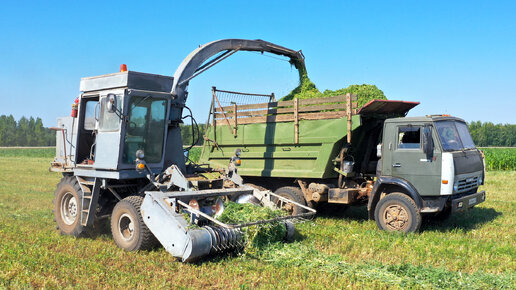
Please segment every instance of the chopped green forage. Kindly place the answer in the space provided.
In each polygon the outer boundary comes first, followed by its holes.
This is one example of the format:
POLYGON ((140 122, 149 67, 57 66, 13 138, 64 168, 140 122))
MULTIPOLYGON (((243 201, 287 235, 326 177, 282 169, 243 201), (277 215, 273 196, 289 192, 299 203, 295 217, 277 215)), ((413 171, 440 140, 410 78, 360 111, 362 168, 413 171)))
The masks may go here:
MULTIPOLYGON (((270 245, 276 242, 280 242, 284 240, 286 235, 286 228, 283 221, 251 226, 242 228, 246 242, 246 245, 244 249, 245 253, 256 255, 270 245)), ((218 219, 222 222, 230 224, 238 224, 275 218, 286 214, 283 210, 273 210, 269 208, 262 207, 247 203, 241 204, 233 202, 229 202, 225 204, 224 211, 218 219)))
POLYGON ((298 86, 287 95, 280 100, 283 101, 287 101, 295 98, 302 99, 318 98, 344 95, 348 93, 357 95, 358 99, 358 107, 360 108, 368 102, 374 99, 381 99, 386 100, 384 93, 374 85, 365 84, 359 85, 351 85, 345 88, 334 90, 326 90, 321 93, 313 82, 309 79, 306 68, 305 66, 296 62, 291 63, 295 66, 299 73, 299 78, 300 82, 298 86))

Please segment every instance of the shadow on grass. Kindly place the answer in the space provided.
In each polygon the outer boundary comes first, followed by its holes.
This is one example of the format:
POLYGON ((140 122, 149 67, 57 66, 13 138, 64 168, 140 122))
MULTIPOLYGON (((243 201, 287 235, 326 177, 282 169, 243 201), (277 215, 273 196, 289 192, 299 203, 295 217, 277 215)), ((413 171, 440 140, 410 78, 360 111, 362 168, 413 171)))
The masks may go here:
POLYGON ((367 205, 357 206, 350 206, 338 204, 324 203, 326 204, 320 204, 317 208, 317 217, 338 218, 347 218, 352 219, 358 221, 368 221, 367 205))
POLYGON ((111 219, 107 218, 106 219, 98 220, 94 222, 93 228, 87 230, 81 237, 86 238, 94 240, 99 239, 112 238, 111 230, 110 225, 110 220, 111 219))
POLYGON ((426 217, 423 221, 421 228, 421 231, 429 231, 448 232, 453 230, 460 229, 467 231, 475 229, 493 220, 502 215, 502 213, 497 211, 493 208, 475 207, 474 208, 461 212, 453 214, 451 217, 445 220, 437 220, 430 217, 426 217))
MULTIPOLYGON (((435 219, 430 216, 424 216, 420 232, 421 231, 435 231, 446 232, 457 229, 461 229, 467 231, 477 228, 493 220, 502 215, 503 214, 492 208, 478 207, 473 208, 462 212, 455 213, 445 220, 439 220, 435 219)), ((368 219, 367 206, 350 206, 335 204, 322 204, 317 209, 317 217, 336 218, 350 219, 360 222, 366 222, 368 219)))

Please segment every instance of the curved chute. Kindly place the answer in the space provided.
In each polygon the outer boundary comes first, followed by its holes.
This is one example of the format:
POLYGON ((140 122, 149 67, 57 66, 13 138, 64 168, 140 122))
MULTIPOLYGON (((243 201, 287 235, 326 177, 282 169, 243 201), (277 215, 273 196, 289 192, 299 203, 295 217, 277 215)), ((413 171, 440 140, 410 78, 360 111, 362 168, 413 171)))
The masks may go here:
POLYGON ((174 79, 171 93, 178 97, 178 99, 184 103, 186 102, 186 91, 188 84, 191 79, 204 71, 225 58, 238 51, 254 51, 267 52, 288 57, 290 58, 291 63, 295 65, 299 71, 300 67, 304 70, 304 57, 301 51, 296 51, 268 42, 261 40, 231 39, 224 39, 215 41, 202 45, 190 53, 183 61, 174 74, 174 79), (217 57, 205 63, 209 59, 220 52, 224 52, 217 57))

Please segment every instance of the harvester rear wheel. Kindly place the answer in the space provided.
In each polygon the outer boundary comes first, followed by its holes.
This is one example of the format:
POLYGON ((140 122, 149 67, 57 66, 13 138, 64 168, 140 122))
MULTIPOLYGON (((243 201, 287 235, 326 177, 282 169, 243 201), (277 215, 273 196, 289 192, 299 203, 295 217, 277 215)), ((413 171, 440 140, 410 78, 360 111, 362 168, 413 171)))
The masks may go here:
POLYGON ((114 208, 111 218, 111 229, 113 238, 116 244, 121 248, 127 251, 147 250, 152 248, 157 244, 157 240, 144 223, 140 208, 144 198, 140 196, 129 196, 118 202, 114 208))
POLYGON ((422 219, 418 209, 414 201, 408 196, 402 193, 396 192, 387 195, 378 202, 375 211, 375 219, 377 224, 380 229, 388 231, 409 233, 410 232, 417 232, 421 225, 422 219))
MULTIPOLYGON (((291 200, 303 205, 306 205, 306 203, 302 192, 300 188, 289 186, 279 188, 274 193, 280 196, 291 200)), ((281 207, 291 215, 295 215, 303 213, 304 211, 302 208, 291 203, 284 203, 278 199, 274 202, 278 205, 277 206, 281 207)))
POLYGON ((73 176, 64 176, 58 185, 54 195, 55 195, 53 203, 54 207, 53 211, 57 227, 62 235, 71 235, 77 237, 83 233, 85 229, 81 224, 82 200, 83 193, 77 179, 73 176))

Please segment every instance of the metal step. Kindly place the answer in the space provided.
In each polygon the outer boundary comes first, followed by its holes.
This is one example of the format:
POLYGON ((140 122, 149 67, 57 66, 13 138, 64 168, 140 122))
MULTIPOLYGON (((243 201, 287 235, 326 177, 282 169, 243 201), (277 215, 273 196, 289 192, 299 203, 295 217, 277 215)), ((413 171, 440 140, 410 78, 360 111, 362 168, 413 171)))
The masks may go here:
POLYGON ((97 202, 100 188, 100 180, 90 181, 86 180, 82 177, 76 176, 83 193, 82 200, 82 209, 80 219, 82 226, 87 226, 92 224, 94 218, 94 214, 96 211, 97 202), (93 215, 89 214, 93 212, 93 215))
POLYGON ((94 185, 94 181, 90 181, 84 180, 79 182, 84 185, 92 186, 94 185))

